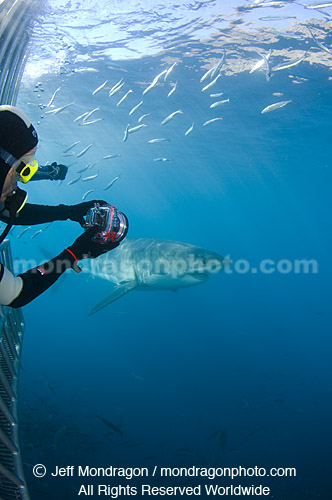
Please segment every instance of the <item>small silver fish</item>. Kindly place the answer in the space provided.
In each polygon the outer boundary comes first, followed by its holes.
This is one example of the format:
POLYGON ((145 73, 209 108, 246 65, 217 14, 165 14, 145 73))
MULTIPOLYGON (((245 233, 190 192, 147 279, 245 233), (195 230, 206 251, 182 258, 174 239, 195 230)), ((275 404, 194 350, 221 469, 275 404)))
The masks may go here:
POLYGON ((154 78, 153 82, 143 91, 142 95, 144 95, 150 90, 157 84, 160 77, 166 73, 167 73, 167 70, 164 70, 154 78))
POLYGON ((115 94, 123 87, 124 83, 123 81, 121 84, 112 89, 111 90, 109 93, 109 97, 113 96, 115 94))
POLYGON ((93 124, 103 120, 103 118, 99 118, 89 121, 82 120, 84 121, 78 125, 82 126, 85 126, 93 124))
POLYGON ((299 64, 304 60, 307 54, 306 52, 305 55, 298 59, 287 63, 282 63, 272 68, 272 71, 277 71, 290 68, 299 64))
POLYGON ((207 90, 213 86, 214 86, 217 81, 221 75, 219 74, 218 74, 215 79, 208 84, 204 87, 203 87, 201 91, 203 92, 207 90))
POLYGON ((85 122, 89 119, 92 114, 99 110, 100 110, 100 106, 99 106, 95 108, 89 112, 88 111, 86 115, 83 119, 83 122, 85 122))
POLYGON ((92 93, 93 97, 95 95, 105 87, 108 82, 108 80, 105 81, 105 82, 95 89, 92 93))
POLYGON ((146 124, 142 124, 137 126, 136 126, 128 129, 128 133, 132 133, 136 132, 141 129, 147 126, 146 124))
POLYGON ((118 102, 116 105, 118 108, 122 102, 126 99, 129 94, 133 92, 131 89, 130 89, 118 102))
POLYGON ((317 4, 303 5, 306 9, 318 9, 332 7, 332 2, 324 2, 326 3, 317 4))
POLYGON ((60 87, 57 89, 56 90, 52 96, 49 102, 46 106, 46 107, 50 107, 52 104, 55 98, 57 93, 60 91, 61 87, 60 87))
POLYGON ((264 108, 261 112, 262 114, 278 109, 283 107, 287 105, 289 103, 293 101, 291 100, 287 100, 289 101, 283 101, 272 104, 264 108))
POLYGON ((167 97, 168 98, 174 93, 177 87, 177 81, 175 84, 168 94, 167 97))
POLYGON ((169 139, 163 138, 154 138, 156 139, 152 139, 147 141, 149 144, 153 144, 167 141, 169 142, 169 139))
POLYGON ((215 67, 214 65, 213 67, 212 67, 205 73, 204 74, 201 78, 200 81, 201 83, 207 79, 209 77, 210 77, 215 67))
POLYGON ((83 173, 83 172, 93 168, 100 160, 97 160, 97 161, 93 163, 89 162, 86 166, 77 171, 77 173, 83 173))
POLYGON ((169 75, 177 63, 176 62, 172 64, 167 70, 164 77, 164 78, 165 83, 169 75))
POLYGON ((144 95, 150 90, 157 84, 157 81, 153 82, 142 92, 142 95, 144 95))
POLYGON ((86 112, 81 115, 80 115, 74 119, 74 121, 75 123, 86 116, 89 112, 88 111, 86 112))
POLYGON ((225 57, 226 52, 224 48, 223 51, 223 55, 219 61, 218 62, 213 69, 213 70, 210 76, 211 79, 215 78, 215 77, 220 70, 223 64, 225 57))
POLYGON ((89 181, 93 180, 98 177, 99 173, 99 170, 98 173, 91 176, 90 176, 83 178, 82 177, 82 181, 89 181))
POLYGON ((64 110, 70 106, 74 104, 74 102, 72 102, 64 106, 54 109, 55 110, 46 111, 45 114, 50 114, 55 115, 59 113, 64 110))
POLYGON ((331 53, 331 50, 320 42, 314 35, 310 29, 309 27, 309 31, 313 39, 317 46, 327 53, 331 53))
POLYGON ((110 89, 109 94, 109 96, 113 95, 113 91, 120 86, 123 81, 123 78, 122 78, 110 89))
POLYGON ((98 415, 95 416, 100 419, 110 430, 111 428, 111 433, 115 435, 123 436, 123 433, 120 428, 117 427, 109 421, 103 418, 98 415))
POLYGON ((204 74, 200 80, 201 83, 209 77, 212 78, 214 78, 218 71, 219 70, 220 70, 224 60, 225 56, 225 49, 223 55, 221 58, 216 65, 215 65, 211 68, 204 74))
POLYGON ((75 142, 63 151, 63 155, 64 154, 68 152, 72 149, 81 142, 79 141, 77 141, 75 142))
POLYGON ((104 188, 104 190, 106 190, 110 188, 120 177, 120 175, 116 177, 107 184, 104 188))
POLYGON ((214 108, 230 102, 229 98, 221 101, 217 101, 211 104, 210 107, 210 108, 214 108))
POLYGON ((300 36, 299 34, 283 31, 278 31, 270 29, 269 28, 269 33, 273 34, 279 38, 282 37, 287 38, 300 40, 300 36))
POLYGON ((252 68, 250 71, 250 75, 251 74, 262 67, 265 63, 265 59, 263 58, 257 62, 252 68))
POLYGON ((103 157, 104 160, 116 158, 121 156, 118 154, 110 154, 103 157))
POLYGON ((34 233, 31 235, 31 239, 33 239, 43 232, 43 230, 41 229, 39 230, 38 230, 34 233))
POLYGON ((31 226, 29 226, 27 227, 20 232, 17 236, 17 239, 20 239, 27 231, 31 229, 31 226))
POLYGON ((90 168, 91 168, 91 163, 88 163, 86 166, 77 171, 77 173, 82 173, 90 168))
POLYGON ((261 68, 265 63, 265 60, 262 56, 261 59, 257 62, 255 64, 251 69, 249 73, 251 74, 261 68))
POLYGON ((47 231, 45 230, 47 229, 51 226, 53 221, 49 223, 43 228, 43 231, 47 231))
POLYGON ((81 175, 78 176, 78 177, 72 180, 67 183, 68 187, 70 185, 72 185, 76 183, 81 179, 81 175))
POLYGON ((308 80, 300 78, 299 78, 295 78, 291 80, 293 84, 302 84, 305 83, 303 82, 308 80))
POLYGON ((79 153, 77 154, 77 158, 79 158, 85 154, 93 145, 94 144, 90 144, 79 153))
POLYGON ((167 162, 172 160, 165 158, 160 157, 162 158, 156 158, 152 160, 155 162, 167 162))
POLYGON ((285 6, 285 1, 264 1, 257 3, 257 5, 250 5, 250 7, 281 7, 285 6))
POLYGON ((138 122, 140 123, 145 117, 150 116, 150 113, 146 113, 148 114, 143 114, 143 115, 139 117, 138 122))
POLYGON ((93 163, 91 163, 89 168, 92 168, 99 163, 100 159, 97 160, 93 163))
POLYGON ((203 126, 206 126, 210 124, 223 119, 222 117, 218 117, 211 119, 203 123, 203 126))
POLYGON ((163 125, 169 122, 172 118, 178 114, 183 114, 183 111, 182 110, 178 110, 174 112, 169 115, 163 120, 162 121, 160 124, 163 125))
POLYGON ((126 141, 128 137, 128 129, 129 131, 130 124, 127 124, 125 131, 124 130, 123 142, 127 142, 126 141))
POLYGON ((275 21, 291 19, 296 19, 296 16, 263 16, 265 17, 260 17, 259 20, 264 21, 275 21))
POLYGON ((153 81, 158 81, 161 76, 162 76, 167 73, 167 71, 169 70, 165 69, 156 76, 153 81))
POLYGON ((265 56, 263 56, 265 60, 265 71, 266 81, 270 81, 271 76, 270 71, 269 61, 267 57, 265 56))
POLYGON ((250 71, 250 74, 259 69, 265 64, 266 65, 272 53, 272 52, 271 48, 266 56, 262 54, 257 52, 258 54, 261 58, 262 59, 258 61, 250 71))
POLYGON ((84 201, 87 197, 87 196, 96 190, 93 189, 91 189, 89 190, 83 194, 82 199, 80 200, 84 201))
POLYGON ((142 99, 139 103, 130 110, 129 115, 130 117, 143 103, 142 99))
POLYGON ((188 127, 188 129, 185 133, 184 135, 186 136, 192 132, 194 128, 194 121, 189 129, 188 127))

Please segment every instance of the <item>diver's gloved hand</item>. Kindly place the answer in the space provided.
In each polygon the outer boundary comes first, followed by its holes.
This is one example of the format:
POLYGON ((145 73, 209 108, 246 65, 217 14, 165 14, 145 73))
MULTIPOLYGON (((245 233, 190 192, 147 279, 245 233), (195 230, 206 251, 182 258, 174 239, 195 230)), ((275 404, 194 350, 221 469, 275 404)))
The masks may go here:
POLYGON ((58 164, 55 162, 54 162, 50 165, 53 169, 53 171, 49 178, 52 180, 64 180, 66 176, 68 171, 68 167, 67 166, 62 164, 58 164))
POLYGON ((81 235, 75 241, 68 249, 73 253, 77 260, 88 258, 95 258, 117 247, 120 244, 117 242, 111 242, 104 244, 99 243, 93 240, 93 237, 96 233, 98 229, 96 227, 92 227, 87 230, 81 235))
POLYGON ((101 206, 108 205, 107 201, 101 200, 94 200, 86 202, 80 203, 76 205, 69 205, 65 207, 68 211, 67 219, 68 218, 73 221, 74 221, 78 222, 83 228, 85 221, 83 217, 87 214, 88 210, 93 207, 97 203, 101 206))
POLYGON ((66 176, 69 168, 65 165, 54 162, 51 165, 39 166, 38 169, 31 179, 31 180, 35 181, 42 180, 64 180, 66 176))

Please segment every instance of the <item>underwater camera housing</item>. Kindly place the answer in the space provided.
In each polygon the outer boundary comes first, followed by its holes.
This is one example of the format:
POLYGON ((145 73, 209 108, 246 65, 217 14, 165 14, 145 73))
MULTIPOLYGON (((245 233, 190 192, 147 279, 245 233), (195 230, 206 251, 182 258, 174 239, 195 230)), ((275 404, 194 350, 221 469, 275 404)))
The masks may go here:
POLYGON ((88 229, 95 226, 98 230, 93 238, 97 242, 101 244, 106 244, 111 241, 120 243, 126 236, 128 229, 128 220, 126 216, 115 207, 110 205, 100 205, 95 202, 94 207, 90 208, 86 216, 85 229, 88 229))

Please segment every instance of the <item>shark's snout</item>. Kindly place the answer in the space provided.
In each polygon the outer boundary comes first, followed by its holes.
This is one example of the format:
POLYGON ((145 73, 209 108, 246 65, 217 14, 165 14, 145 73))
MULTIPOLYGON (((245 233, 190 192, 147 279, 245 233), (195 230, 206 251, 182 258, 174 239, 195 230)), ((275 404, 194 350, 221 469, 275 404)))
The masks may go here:
POLYGON ((188 260, 189 267, 191 272, 195 273, 210 274, 215 274, 221 271, 223 267, 224 263, 224 258, 220 255, 213 252, 205 251, 192 256, 192 258, 188 260))

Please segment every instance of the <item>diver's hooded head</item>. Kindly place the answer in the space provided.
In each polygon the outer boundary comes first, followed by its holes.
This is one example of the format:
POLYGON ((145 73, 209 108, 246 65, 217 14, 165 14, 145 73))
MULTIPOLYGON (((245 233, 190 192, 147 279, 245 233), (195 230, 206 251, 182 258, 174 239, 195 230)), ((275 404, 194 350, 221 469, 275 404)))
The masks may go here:
POLYGON ((0 194, 1 194, 6 177, 11 167, 10 163, 6 159, 6 153, 8 153, 17 160, 35 147, 37 146, 38 140, 37 132, 25 114, 16 107, 8 105, 2 105, 0 108, 0 194))

